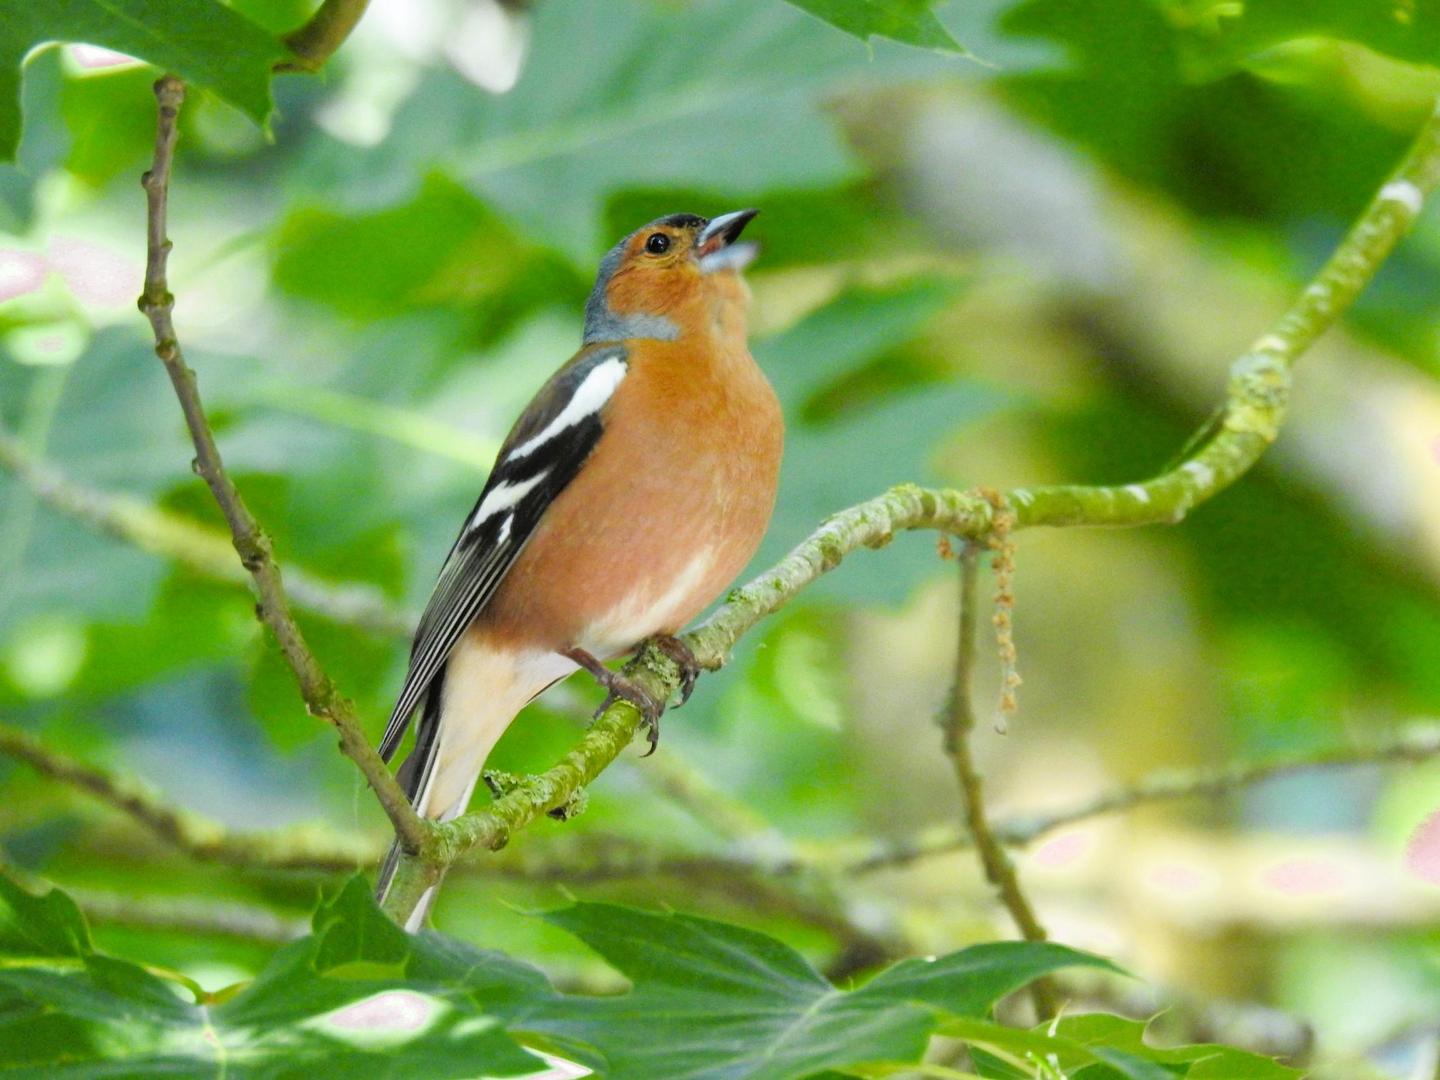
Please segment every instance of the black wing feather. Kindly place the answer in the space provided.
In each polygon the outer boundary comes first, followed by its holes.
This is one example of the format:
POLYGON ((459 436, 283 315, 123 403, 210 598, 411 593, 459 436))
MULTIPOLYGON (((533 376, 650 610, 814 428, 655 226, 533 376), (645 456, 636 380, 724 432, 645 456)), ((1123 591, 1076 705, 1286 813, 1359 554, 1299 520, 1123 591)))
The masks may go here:
MULTIPOLYGON (((600 414, 587 415, 524 455, 513 457, 512 451, 540 432, 562 412, 591 371, 606 361, 627 358, 624 348, 609 346, 582 353, 553 376, 512 429, 497 458, 497 463, 441 570, 415 636, 408 673, 378 750, 387 762, 394 753, 420 700, 441 673, 454 645, 484 607, 524 547, 551 502, 575 477, 604 432, 600 414), (477 526, 473 520, 487 496, 504 485, 515 487, 531 485, 507 511, 493 513, 477 526)), ((433 713, 438 724, 438 710, 427 710, 425 720, 433 713)))

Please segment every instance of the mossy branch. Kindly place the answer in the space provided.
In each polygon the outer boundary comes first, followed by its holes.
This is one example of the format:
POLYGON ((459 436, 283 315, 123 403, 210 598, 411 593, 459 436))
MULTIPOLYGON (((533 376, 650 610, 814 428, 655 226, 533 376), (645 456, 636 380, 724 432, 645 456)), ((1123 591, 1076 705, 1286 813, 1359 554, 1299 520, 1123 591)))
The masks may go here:
MULTIPOLYGON (((1131 526, 1177 522, 1250 469, 1279 434, 1288 400, 1291 364, 1349 306, 1407 229, 1440 176, 1440 119, 1431 116, 1408 155, 1293 306, 1232 365, 1223 421, 1201 447, 1178 467, 1147 481, 1121 486, 1053 486, 1017 489, 995 497, 904 485, 834 516, 773 569, 735 592, 712 617, 684 638, 706 669, 721 667, 738 638, 860 547, 882 548, 901 529, 933 529, 976 542, 994 534, 1000 505, 1013 514, 1013 528, 1085 525, 1131 526)), ((172 380, 197 449, 196 471, 207 481, 230 527, 235 547, 255 583, 261 617, 276 636, 310 710, 337 726, 343 749, 365 773, 407 849, 386 903, 391 914, 402 919, 445 868, 473 847, 500 849, 513 833, 548 812, 568 805, 629 744, 639 727, 640 713, 624 701, 612 705, 563 759, 543 774, 528 778, 488 808, 439 827, 419 820, 362 733, 350 702, 342 697, 309 650, 293 618, 269 543, 225 472, 202 408, 195 382, 176 342, 165 270, 170 245, 165 234, 166 198, 183 83, 168 75, 156 84, 160 113, 154 166, 144 179, 149 202, 149 240, 145 289, 140 304, 155 332, 156 350, 172 380)), ((629 676, 660 699, 668 699, 678 687, 679 673, 671 659, 647 645, 627 667, 629 676)), ((363 4, 326 1, 317 17, 340 19, 342 7, 356 18, 363 4)))
MULTIPOLYGON (((1409 151, 1314 278, 1279 319, 1232 364, 1222 422, 1194 453, 1174 468, 1146 481, 1116 486, 1061 485, 1014 489, 995 499, 978 494, 905 485, 835 515, 776 566, 733 594, 715 614, 683 638, 706 669, 718 669, 742 634, 789 602, 806 586, 862 547, 883 548, 901 530, 932 529, 970 540, 986 539, 994 532, 998 505, 1010 508, 1015 530, 1039 526, 1134 526, 1175 523, 1249 471, 1278 436, 1288 403, 1293 362, 1349 307, 1411 225, 1429 193, 1440 183, 1440 112, 1431 113, 1409 151)), ((522 784, 487 809, 465 815, 438 828, 437 842, 426 858, 404 858, 387 901, 387 911, 402 919, 449 864, 473 847, 502 848, 513 833, 549 811, 566 805, 614 759, 635 735, 641 717, 633 707, 621 701, 609 707, 577 745, 554 767, 522 784)), ((626 668, 627 675, 665 701, 678 689, 678 671, 660 652, 646 647, 626 668)))

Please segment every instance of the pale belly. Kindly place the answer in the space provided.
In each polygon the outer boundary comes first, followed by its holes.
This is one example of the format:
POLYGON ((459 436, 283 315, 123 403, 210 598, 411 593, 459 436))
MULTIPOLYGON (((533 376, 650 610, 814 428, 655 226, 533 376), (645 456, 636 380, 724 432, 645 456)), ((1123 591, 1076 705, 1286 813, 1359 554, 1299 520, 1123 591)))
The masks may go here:
POLYGON ((609 610, 593 618, 580 633, 579 647, 597 657, 608 658, 625 652, 644 639, 657 633, 676 631, 693 618, 709 601, 716 564, 716 549, 707 547, 695 553, 677 572, 642 579, 609 610))

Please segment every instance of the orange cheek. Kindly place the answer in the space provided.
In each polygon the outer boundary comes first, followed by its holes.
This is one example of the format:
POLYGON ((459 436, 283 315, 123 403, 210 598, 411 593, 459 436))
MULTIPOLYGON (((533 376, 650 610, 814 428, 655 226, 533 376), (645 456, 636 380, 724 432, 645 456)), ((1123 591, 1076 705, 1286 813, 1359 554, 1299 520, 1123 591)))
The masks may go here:
POLYGON ((620 314, 660 314, 679 311, 695 288, 688 274, 678 268, 637 268, 617 275, 609 287, 608 296, 612 310, 620 314))

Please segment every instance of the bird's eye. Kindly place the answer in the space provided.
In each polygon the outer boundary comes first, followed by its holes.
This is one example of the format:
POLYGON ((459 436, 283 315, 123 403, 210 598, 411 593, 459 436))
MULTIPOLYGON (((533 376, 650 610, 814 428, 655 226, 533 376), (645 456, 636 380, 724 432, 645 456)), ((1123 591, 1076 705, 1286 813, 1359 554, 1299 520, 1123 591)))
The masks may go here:
POLYGON ((666 234, 657 232, 649 236, 645 243, 645 249, 648 253, 656 255, 661 254, 667 251, 670 245, 670 239, 666 234))

